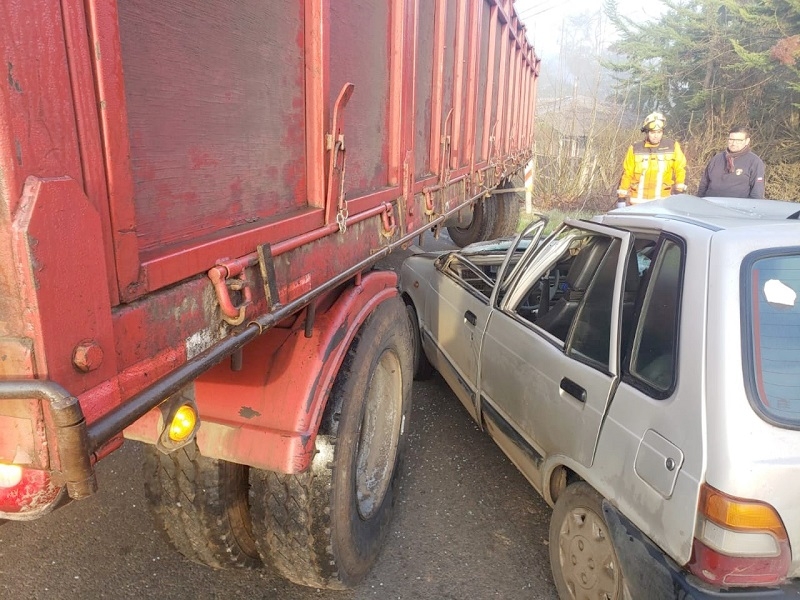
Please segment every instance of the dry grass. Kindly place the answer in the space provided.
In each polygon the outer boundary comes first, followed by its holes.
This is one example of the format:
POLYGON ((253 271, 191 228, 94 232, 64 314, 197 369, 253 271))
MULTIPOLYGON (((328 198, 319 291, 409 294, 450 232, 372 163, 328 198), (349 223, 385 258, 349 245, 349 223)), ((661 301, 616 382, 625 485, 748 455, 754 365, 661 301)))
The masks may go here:
MULTIPOLYGON (((575 112, 570 104, 566 103, 558 110, 538 116, 535 151, 536 157, 534 188, 537 210, 569 212, 603 212, 614 206, 624 156, 629 144, 641 138, 636 124, 639 117, 621 107, 597 104, 585 106, 583 112, 575 112)), ((766 198, 800 201, 800 134, 791 129, 780 139, 766 138, 768 132, 754 131, 754 150, 766 163, 766 198)), ((729 121, 718 118, 712 121, 692 124, 686 132, 677 133, 667 130, 667 137, 677 137, 687 158, 687 183, 689 193, 696 193, 700 177, 709 159, 725 148, 729 121)))
POLYGON ((793 163, 768 166, 766 172, 766 194, 768 198, 796 201, 800 201, 800 163, 793 163))

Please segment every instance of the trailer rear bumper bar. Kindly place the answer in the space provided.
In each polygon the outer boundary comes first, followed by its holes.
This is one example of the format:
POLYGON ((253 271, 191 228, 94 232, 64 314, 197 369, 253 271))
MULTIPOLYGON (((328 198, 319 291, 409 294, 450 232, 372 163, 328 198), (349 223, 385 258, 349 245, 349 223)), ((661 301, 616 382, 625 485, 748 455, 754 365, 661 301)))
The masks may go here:
POLYGON ((86 421, 77 398, 73 396, 58 384, 48 381, 34 380, 0 381, 0 400, 33 399, 43 401, 43 406, 47 407, 52 422, 55 426, 61 475, 66 486, 68 495, 74 499, 83 499, 97 492, 97 483, 89 449, 89 439, 86 421))

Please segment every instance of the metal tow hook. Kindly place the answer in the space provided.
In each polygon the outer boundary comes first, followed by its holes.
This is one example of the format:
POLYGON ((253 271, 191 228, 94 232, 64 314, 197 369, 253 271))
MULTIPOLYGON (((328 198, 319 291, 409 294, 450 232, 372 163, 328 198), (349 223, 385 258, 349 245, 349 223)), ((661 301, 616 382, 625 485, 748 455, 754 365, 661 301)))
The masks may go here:
POLYGON ((229 324, 235 326, 244 322, 246 309, 252 302, 252 290, 245 271, 247 267, 254 266, 258 261, 258 257, 255 253, 237 260, 220 263, 208 271, 208 276, 212 280, 220 307, 222 319, 229 324), (234 305, 230 295, 230 291, 242 291, 244 300, 238 306, 234 305))
POLYGON ((391 238, 395 232, 396 228, 396 224, 394 214, 393 205, 389 203, 384 203, 385 209, 381 214, 383 227, 382 234, 384 237, 391 238))
POLYGON ((242 291, 244 300, 238 308, 238 313, 236 317, 229 317, 223 313, 223 319, 229 324, 234 326, 239 325, 244 322, 246 310, 247 306, 251 304, 252 300, 252 291, 244 271, 235 278, 226 280, 226 287, 231 291, 242 291))

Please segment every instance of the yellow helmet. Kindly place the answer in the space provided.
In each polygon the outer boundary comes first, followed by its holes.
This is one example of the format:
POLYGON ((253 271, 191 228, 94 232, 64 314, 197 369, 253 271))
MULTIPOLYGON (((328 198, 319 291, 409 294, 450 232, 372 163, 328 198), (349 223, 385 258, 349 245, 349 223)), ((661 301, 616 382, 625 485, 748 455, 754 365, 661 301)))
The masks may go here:
POLYGON ((663 131, 666 123, 666 120, 663 114, 659 112, 652 112, 645 119, 641 130, 642 132, 657 131, 663 131))

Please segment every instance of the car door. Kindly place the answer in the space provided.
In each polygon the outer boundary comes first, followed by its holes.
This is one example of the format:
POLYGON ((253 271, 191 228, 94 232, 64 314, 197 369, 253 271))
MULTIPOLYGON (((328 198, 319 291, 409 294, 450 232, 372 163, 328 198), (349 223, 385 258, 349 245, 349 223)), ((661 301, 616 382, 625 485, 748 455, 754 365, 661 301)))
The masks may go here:
POLYGON ((630 341, 623 364, 621 381, 611 402, 597 447, 593 472, 593 485, 646 535, 680 564, 685 564, 691 555, 699 491, 704 469, 702 428, 704 419, 702 380, 705 368, 703 355, 706 312, 704 308, 709 265, 705 245, 699 243, 692 247, 678 236, 663 233, 656 247, 645 277, 630 341))
POLYGON ((429 307, 430 336, 442 360, 437 366, 441 374, 473 417, 477 419, 476 406, 479 346, 490 312, 489 299, 495 283, 483 271, 466 257, 454 252, 443 258, 432 290, 435 296, 429 307))
POLYGON ((481 340, 497 297, 497 278, 504 278, 529 256, 535 252, 538 241, 547 222, 546 218, 540 216, 532 220, 503 253, 503 244, 492 242, 472 245, 459 252, 450 253, 437 261, 435 278, 431 281, 433 296, 427 315, 430 326, 430 332, 423 332, 436 347, 440 359, 436 364, 440 373, 476 421, 480 422, 477 409, 478 365, 481 340))
POLYGON ((623 285, 632 237, 628 232, 593 223, 567 221, 565 225, 545 242, 513 285, 492 317, 485 332, 480 354, 480 402, 487 419, 497 424, 495 431, 509 430, 535 462, 554 454, 564 455, 574 463, 590 466, 601 423, 618 371, 618 342, 623 285), (551 313, 552 328, 549 332, 536 318, 526 320, 517 310, 557 265, 570 264, 557 304, 568 297, 569 310, 551 313))

